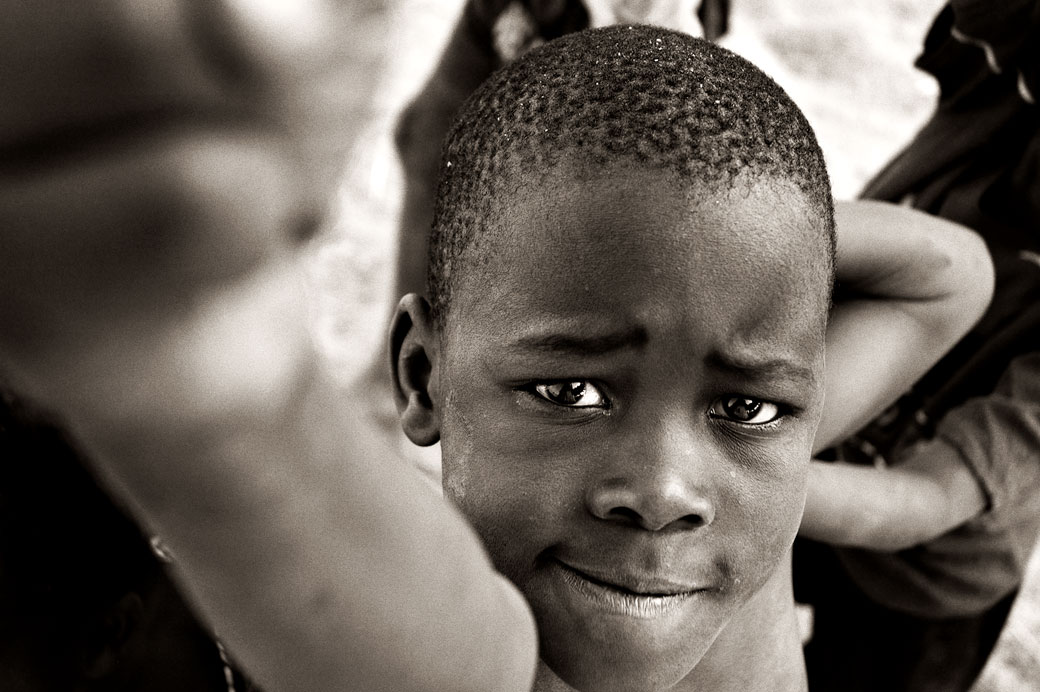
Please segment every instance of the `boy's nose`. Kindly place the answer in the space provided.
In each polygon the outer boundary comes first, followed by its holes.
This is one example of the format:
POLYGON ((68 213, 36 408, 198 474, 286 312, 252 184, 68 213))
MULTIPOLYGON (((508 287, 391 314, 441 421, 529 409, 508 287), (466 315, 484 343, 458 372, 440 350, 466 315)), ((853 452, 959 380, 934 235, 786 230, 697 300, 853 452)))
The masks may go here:
POLYGON ((684 414, 662 415, 658 413, 633 422, 631 429, 639 433, 616 446, 617 456, 605 465, 604 472, 587 487, 586 500, 588 511, 598 519, 623 523, 650 531, 697 529, 712 524, 716 514, 716 475, 719 465, 713 446, 698 433, 697 423, 684 414))
POLYGON ((715 505, 707 494, 676 477, 654 477, 616 476, 602 481, 589 488, 586 500, 589 511, 599 519, 626 524, 650 531, 692 530, 711 524, 715 516, 715 505))

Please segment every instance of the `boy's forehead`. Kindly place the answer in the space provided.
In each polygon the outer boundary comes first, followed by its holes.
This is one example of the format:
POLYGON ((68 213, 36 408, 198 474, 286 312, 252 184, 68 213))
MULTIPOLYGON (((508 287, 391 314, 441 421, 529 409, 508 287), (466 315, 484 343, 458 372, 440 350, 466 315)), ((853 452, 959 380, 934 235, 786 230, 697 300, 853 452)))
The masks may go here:
MULTIPOLYGON (((598 216, 617 212, 619 206, 636 207, 647 215, 673 216, 680 214, 708 213, 718 218, 726 217, 733 243, 752 237, 764 227, 754 221, 766 221, 772 210, 784 210, 785 214, 775 220, 788 224, 784 234, 790 241, 805 243, 806 249, 827 249, 827 226, 822 211, 814 209, 805 195, 793 184, 777 178, 748 172, 710 182, 681 175, 670 169, 642 165, 626 158, 607 164, 588 165, 577 158, 563 160, 542 170, 530 169, 504 176, 492 197, 489 229, 512 235, 519 229, 515 221, 520 215, 550 220, 570 210, 598 216)), ((638 237, 638 228, 631 227, 625 237, 645 243, 651 239, 638 237)), ((572 233, 582 228, 576 226, 569 229, 572 233)))
POLYGON ((525 309, 547 315, 574 314, 647 309, 653 290, 687 294, 699 302, 720 291, 728 291, 733 281, 756 284, 748 294, 747 314, 756 314, 761 307, 781 304, 812 322, 825 322, 830 286, 829 236, 822 219, 814 219, 810 204, 794 186, 773 180, 740 179, 721 189, 682 179, 674 173, 628 165, 616 165, 591 171, 568 166, 526 177, 520 184, 495 199, 485 235, 473 248, 477 256, 468 260, 470 277, 457 288, 453 313, 471 303, 525 304, 525 309))
POLYGON ((620 258, 638 265, 641 258, 662 265, 677 264, 710 246, 733 263, 746 263, 758 257, 767 264, 788 260, 784 257, 794 251, 805 259, 804 272, 808 280, 822 268, 821 279, 830 284, 830 232, 827 222, 795 186, 776 179, 748 175, 720 183, 706 183, 685 178, 671 171, 618 162, 605 166, 588 167, 564 162, 545 171, 520 175, 518 183, 502 186, 493 198, 484 236, 475 246, 477 266, 494 266, 496 272, 524 271, 524 260, 537 253, 551 255, 565 253, 588 269, 594 264, 615 264, 620 258))

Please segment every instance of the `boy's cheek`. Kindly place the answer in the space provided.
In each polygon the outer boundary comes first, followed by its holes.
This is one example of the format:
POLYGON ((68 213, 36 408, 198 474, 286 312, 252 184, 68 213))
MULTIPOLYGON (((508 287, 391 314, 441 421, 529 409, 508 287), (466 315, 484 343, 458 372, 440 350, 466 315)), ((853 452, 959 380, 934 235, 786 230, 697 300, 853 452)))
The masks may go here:
POLYGON ((760 456, 758 466, 747 466, 731 476, 731 483, 724 485, 720 494, 715 523, 717 538, 731 558, 736 583, 752 591, 766 580, 787 553, 797 533, 805 501, 809 462, 801 444, 793 444, 781 453, 773 455, 768 463, 763 463, 760 456))
POLYGON ((573 459, 562 450, 551 445, 538 451, 527 441, 525 431, 484 412, 468 416, 457 409, 446 416, 442 432, 443 483, 446 496, 456 504, 481 536, 499 569, 512 577, 525 568, 518 564, 531 565, 537 553, 566 536, 577 511, 581 509, 581 481, 573 459))
POLYGON ((538 554, 547 547, 559 542, 567 531, 568 522, 561 510, 561 494, 551 494, 544 484, 536 482, 529 474, 508 472, 495 473, 487 467, 514 466, 499 459, 482 458, 458 460, 444 468, 444 485, 446 494, 456 504, 479 535, 497 569, 518 584, 533 569, 538 554))

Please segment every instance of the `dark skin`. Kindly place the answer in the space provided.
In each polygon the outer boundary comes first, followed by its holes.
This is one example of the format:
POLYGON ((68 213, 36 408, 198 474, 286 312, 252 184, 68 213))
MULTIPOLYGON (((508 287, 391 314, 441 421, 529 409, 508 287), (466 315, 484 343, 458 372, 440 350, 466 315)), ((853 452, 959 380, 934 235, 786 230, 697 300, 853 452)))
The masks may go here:
POLYGON ((802 510, 812 441, 821 412, 824 339, 829 292, 825 235, 798 194, 774 181, 755 180, 722 193, 680 182, 667 174, 629 169, 610 171, 560 170, 498 203, 492 227, 510 231, 495 235, 485 263, 462 277, 442 330, 433 325, 425 300, 413 295, 403 299, 394 328, 397 392, 405 432, 419 445, 442 441, 445 489, 482 536, 497 567, 514 581, 529 600, 539 626, 542 660, 538 690, 699 689, 710 681, 714 689, 800 689, 803 683, 786 564, 802 510), (730 663, 738 650, 745 675, 734 676, 730 663))

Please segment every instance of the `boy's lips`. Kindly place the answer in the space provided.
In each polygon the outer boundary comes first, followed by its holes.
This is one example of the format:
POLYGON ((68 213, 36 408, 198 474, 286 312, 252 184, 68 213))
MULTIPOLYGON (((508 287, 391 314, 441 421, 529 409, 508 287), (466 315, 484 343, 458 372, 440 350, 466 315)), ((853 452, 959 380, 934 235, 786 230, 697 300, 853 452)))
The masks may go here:
POLYGON ((689 595, 705 589, 657 576, 642 576, 634 573, 615 570, 607 570, 576 565, 558 558, 552 558, 566 570, 600 586, 628 593, 635 596, 663 597, 689 595))
POLYGON ((639 619, 654 619, 678 614, 688 601, 705 590, 658 577, 649 577, 613 571, 598 571, 594 573, 583 567, 579 569, 554 557, 550 567, 557 573, 561 586, 580 600, 595 606, 596 610, 639 619))

